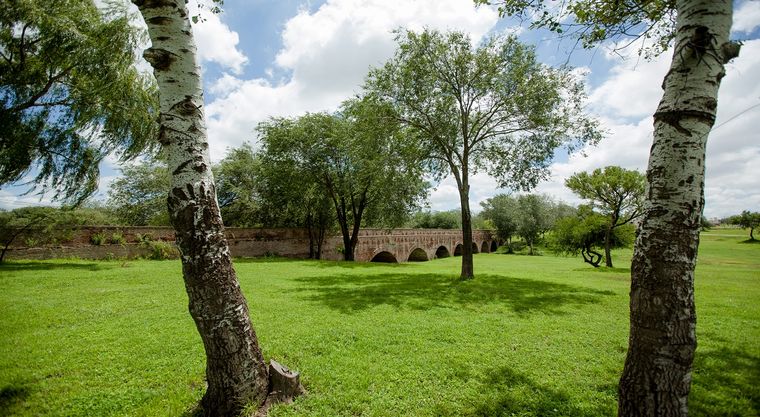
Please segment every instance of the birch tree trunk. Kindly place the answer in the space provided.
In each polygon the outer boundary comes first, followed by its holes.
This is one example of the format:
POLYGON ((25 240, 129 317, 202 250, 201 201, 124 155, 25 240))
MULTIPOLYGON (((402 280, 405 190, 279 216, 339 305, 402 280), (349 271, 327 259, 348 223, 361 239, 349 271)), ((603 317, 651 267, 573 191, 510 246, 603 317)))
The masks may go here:
POLYGON ((208 153, 200 73, 185 0, 132 0, 138 7, 148 26, 152 47, 143 53, 153 68, 160 89, 160 141, 167 154, 172 183, 168 199, 168 206, 182 260, 184 281, 189 300, 189 309, 205 347, 208 388, 201 403, 206 416, 235 416, 248 404, 262 405, 267 395, 268 385, 267 369, 250 320, 246 301, 241 291, 233 268, 218 206, 208 153))
POLYGON ((664 95, 654 116, 654 140, 651 150, 647 174, 648 184, 643 218, 636 241, 632 269, 629 348, 619 387, 619 416, 687 416, 692 362, 696 347, 694 291, 693 282, 703 204, 706 139, 715 121, 719 83, 724 75, 724 64, 738 55, 739 45, 728 40, 733 13, 731 0, 678 0, 676 39, 671 67, 663 83, 664 95))

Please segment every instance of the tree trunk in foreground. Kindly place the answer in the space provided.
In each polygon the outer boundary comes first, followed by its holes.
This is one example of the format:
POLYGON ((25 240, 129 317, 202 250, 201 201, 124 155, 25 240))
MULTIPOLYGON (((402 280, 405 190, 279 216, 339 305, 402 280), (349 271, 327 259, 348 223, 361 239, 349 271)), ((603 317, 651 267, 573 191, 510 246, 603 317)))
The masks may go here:
POLYGON ((632 266, 629 349, 619 387, 619 416, 687 416, 692 362, 696 346, 693 274, 696 261, 701 217, 704 201, 704 162, 707 137, 715 119, 719 83, 724 74, 724 64, 738 54, 738 45, 728 40, 732 18, 732 2, 711 0, 677 1, 678 16, 676 40, 671 67, 663 83, 664 95, 654 116, 654 140, 651 150, 647 174, 648 184, 643 218, 636 241, 632 266))
POLYGON ((206 416, 235 416, 248 404, 262 405, 269 389, 267 369, 250 320, 245 299, 241 291, 233 268, 218 206, 208 153, 199 68, 196 61, 195 46, 184 0, 132 0, 138 6, 148 26, 152 47, 143 54, 153 67, 160 91, 160 141, 167 153, 172 182, 168 203, 171 221, 176 232, 176 241, 182 256, 183 274, 191 313, 204 344, 207 362, 206 371, 208 387, 201 403, 206 416))

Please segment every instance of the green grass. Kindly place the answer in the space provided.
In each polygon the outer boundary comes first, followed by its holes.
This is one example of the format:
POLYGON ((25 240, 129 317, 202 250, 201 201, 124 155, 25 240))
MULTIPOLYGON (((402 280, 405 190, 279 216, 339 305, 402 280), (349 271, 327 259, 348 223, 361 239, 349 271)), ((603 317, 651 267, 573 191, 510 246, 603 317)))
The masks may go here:
MULTIPOLYGON (((459 257, 402 265, 272 260, 237 260, 236 266, 265 355, 300 371, 309 394, 292 405, 275 407, 270 416, 612 416, 616 411, 616 388, 627 348, 630 250, 615 252, 616 269, 592 269, 577 258, 476 254, 476 280, 458 282, 459 257)), ((97 262, 62 260, 43 262, 12 262, 0 267, 0 415, 121 416, 189 415, 203 392, 204 364, 202 347, 186 308, 186 299, 178 261, 97 262)), ((703 232, 696 278, 699 347, 696 355, 690 407, 694 416, 759 416, 760 406, 760 245, 739 243, 748 237, 739 230, 703 232)))

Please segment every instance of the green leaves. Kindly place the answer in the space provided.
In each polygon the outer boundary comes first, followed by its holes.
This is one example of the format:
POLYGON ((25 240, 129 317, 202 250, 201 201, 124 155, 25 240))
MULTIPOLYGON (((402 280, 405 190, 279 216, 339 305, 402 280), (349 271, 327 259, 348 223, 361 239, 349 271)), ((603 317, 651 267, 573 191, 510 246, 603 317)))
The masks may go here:
POLYGON ((0 185, 19 181, 33 171, 32 183, 43 190, 52 189, 58 199, 80 202, 97 188, 98 165, 106 155, 113 154, 123 160, 129 160, 156 146, 157 91, 151 79, 136 70, 134 49, 142 34, 130 26, 125 9, 111 8, 106 16, 102 16, 92 3, 79 1, 4 0, 0 9, 0 87, 2 91, 0 113, 0 185))

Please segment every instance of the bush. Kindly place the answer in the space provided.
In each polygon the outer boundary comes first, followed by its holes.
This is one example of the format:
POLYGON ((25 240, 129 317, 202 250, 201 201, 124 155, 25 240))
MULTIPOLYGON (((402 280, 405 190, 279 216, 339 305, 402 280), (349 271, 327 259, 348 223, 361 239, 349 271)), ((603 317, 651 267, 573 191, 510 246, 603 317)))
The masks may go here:
POLYGON ((168 242, 156 241, 152 241, 144 241, 140 244, 144 247, 148 248, 150 252, 147 257, 148 259, 155 260, 162 260, 171 259, 175 258, 179 256, 179 252, 177 248, 172 244, 168 242))
POLYGON ((109 239, 109 243, 114 244, 122 244, 126 243, 126 239, 120 231, 118 231, 113 233, 109 239))
POLYGON ((90 238, 90 242, 94 245, 98 246, 104 243, 106 239, 103 233, 97 232, 99 233, 94 233, 90 238))

